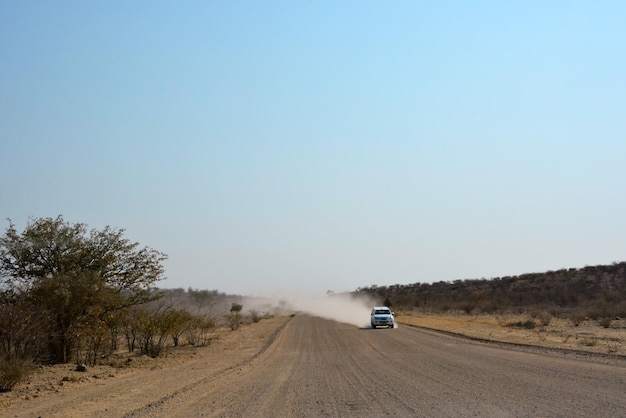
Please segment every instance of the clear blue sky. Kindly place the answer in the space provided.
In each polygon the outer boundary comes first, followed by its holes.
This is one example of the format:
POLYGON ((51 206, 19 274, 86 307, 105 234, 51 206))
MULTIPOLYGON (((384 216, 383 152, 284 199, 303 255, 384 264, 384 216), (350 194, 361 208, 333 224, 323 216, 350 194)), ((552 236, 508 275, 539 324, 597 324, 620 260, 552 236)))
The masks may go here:
POLYGON ((105 1, 0 1, 0 223, 4 232, 9 217, 21 231, 30 218, 60 216, 99 229, 107 225, 125 229, 127 238, 169 254, 163 287, 190 287, 250 295, 272 296, 291 290, 313 293, 350 290, 362 286, 495 277, 626 260, 626 1, 105 1))

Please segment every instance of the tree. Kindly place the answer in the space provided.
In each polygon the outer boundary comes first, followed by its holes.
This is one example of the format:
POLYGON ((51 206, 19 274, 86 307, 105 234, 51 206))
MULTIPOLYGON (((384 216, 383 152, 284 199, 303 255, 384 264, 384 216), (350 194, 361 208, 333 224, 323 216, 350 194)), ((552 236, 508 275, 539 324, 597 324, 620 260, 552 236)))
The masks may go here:
POLYGON ((241 312, 243 308, 243 305, 233 302, 230 309, 230 313, 225 315, 228 324, 233 331, 238 328, 242 321, 242 317, 241 312))
POLYGON ((2 287, 18 297, 31 301, 36 308, 44 312, 51 322, 48 332, 49 352, 51 362, 67 362, 78 334, 77 329, 80 324, 97 323, 94 318, 102 320, 110 313, 123 308, 144 303, 159 297, 154 284, 161 279, 164 269, 161 263, 166 259, 166 255, 147 247, 142 248, 123 237, 124 230, 116 230, 107 226, 102 230, 87 230, 87 226, 81 223, 70 224, 61 217, 32 219, 20 235, 11 221, 4 235, 0 239, 0 278, 2 287))
POLYGON ((191 325, 193 321, 193 316, 187 311, 183 309, 171 309, 164 312, 162 320, 166 324, 165 328, 167 329, 175 347, 179 346, 179 341, 181 336, 191 325))

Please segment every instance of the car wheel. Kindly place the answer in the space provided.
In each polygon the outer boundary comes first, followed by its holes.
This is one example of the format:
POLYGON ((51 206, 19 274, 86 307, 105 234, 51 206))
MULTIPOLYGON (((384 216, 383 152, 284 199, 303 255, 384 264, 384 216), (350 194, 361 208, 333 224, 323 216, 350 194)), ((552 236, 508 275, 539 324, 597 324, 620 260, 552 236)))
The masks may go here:
POLYGON ((372 329, 375 329, 376 327, 372 322, 371 325, 372 329))

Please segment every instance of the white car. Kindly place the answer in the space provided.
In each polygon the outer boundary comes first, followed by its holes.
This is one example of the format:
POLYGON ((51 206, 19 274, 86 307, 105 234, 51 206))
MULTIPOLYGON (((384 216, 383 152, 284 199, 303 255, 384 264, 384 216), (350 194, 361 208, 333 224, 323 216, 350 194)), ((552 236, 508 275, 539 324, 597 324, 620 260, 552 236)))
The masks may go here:
POLYGON ((394 313, 387 307, 374 307, 371 312, 371 325, 374 329, 379 326, 386 326, 390 328, 394 328, 394 313))

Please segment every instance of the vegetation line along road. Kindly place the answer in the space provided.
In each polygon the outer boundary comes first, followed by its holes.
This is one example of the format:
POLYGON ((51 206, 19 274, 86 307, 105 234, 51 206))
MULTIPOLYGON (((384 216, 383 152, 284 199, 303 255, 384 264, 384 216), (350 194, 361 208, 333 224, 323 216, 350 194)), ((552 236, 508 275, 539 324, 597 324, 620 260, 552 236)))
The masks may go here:
POLYGON ((390 301, 395 309, 419 310, 438 313, 456 312, 493 314, 500 313, 532 313, 536 316, 543 314, 559 317, 565 316, 573 322, 579 322, 587 318, 598 320, 605 318, 626 318, 626 262, 616 262, 611 265, 587 266, 583 268, 572 268, 540 273, 531 273, 515 276, 477 279, 457 280, 451 282, 419 283, 383 286, 374 285, 357 289, 356 293, 369 295, 377 299, 390 301))
POLYGON ((248 316, 243 314, 239 296, 227 296, 214 291, 190 289, 186 292, 164 291, 155 286, 163 278, 166 255, 152 248, 144 247, 124 237, 124 231, 107 227, 101 230, 89 229, 82 223, 71 224, 60 217, 33 219, 20 234, 12 222, 0 239, 0 348, 0 391, 9 391, 26 379, 34 365, 74 363, 83 369, 105 362, 115 366, 119 352, 136 353, 156 358, 167 354, 170 349, 182 343, 194 346, 208 345, 217 326, 226 325, 234 330, 245 320, 259 321, 264 314, 251 310, 248 316))
POLYGON ((126 418, 150 415, 151 412, 164 408, 164 405, 178 397, 180 397, 193 390, 194 391, 210 382, 223 378, 234 371, 240 369, 244 366, 251 364, 254 360, 263 354, 274 342, 278 336, 284 329, 287 325, 292 317, 288 317, 289 319, 284 320, 271 334, 265 341, 261 347, 250 356, 246 356, 242 360, 223 369, 218 372, 211 370, 207 370, 207 374, 198 380, 185 382, 185 385, 171 392, 157 400, 151 402, 144 406, 134 409, 123 416, 126 418))

